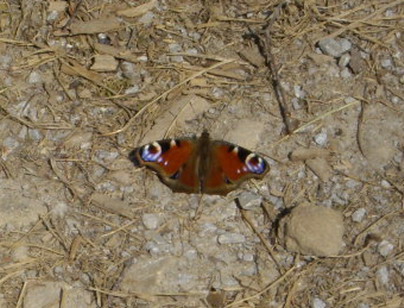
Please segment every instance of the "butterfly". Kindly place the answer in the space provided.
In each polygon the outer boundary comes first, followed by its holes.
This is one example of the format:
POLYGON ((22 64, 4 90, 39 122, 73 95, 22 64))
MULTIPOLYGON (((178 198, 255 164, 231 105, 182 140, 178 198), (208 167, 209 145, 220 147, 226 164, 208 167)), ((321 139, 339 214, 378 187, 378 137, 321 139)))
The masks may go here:
POLYGON ((211 194, 226 195, 231 191, 239 187, 241 183, 251 178, 262 179, 269 170, 269 166, 265 159, 247 149, 231 143, 219 140, 212 140, 207 131, 204 131, 199 138, 191 138, 167 139, 153 142, 142 146, 133 150, 130 155, 130 159, 138 166, 145 166, 155 171, 162 182, 176 192, 211 194))

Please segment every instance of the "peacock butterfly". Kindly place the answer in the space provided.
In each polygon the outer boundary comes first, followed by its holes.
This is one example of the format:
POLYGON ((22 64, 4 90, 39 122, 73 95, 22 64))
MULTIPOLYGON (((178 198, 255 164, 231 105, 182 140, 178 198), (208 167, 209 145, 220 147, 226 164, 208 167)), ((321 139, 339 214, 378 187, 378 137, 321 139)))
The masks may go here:
POLYGON ((196 193, 225 195, 236 188, 243 182, 248 179, 253 178, 261 179, 269 170, 269 166, 265 159, 250 151, 244 148, 228 142, 217 140, 211 140, 207 131, 204 131, 199 138, 192 138, 170 139, 156 141, 133 150, 130 155, 130 159, 138 166, 145 166, 157 172, 160 179, 175 192, 196 193))

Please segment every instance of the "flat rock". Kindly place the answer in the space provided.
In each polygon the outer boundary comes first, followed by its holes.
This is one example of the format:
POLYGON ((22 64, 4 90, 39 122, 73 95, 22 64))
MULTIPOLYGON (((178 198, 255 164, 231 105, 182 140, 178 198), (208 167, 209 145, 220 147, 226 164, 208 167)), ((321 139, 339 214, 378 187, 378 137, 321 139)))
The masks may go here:
POLYGON ((281 220, 279 231, 278 233, 283 243, 288 251, 300 253, 304 255, 321 256, 328 256, 337 255, 343 246, 343 234, 344 232, 343 217, 341 213, 332 209, 319 206, 309 205, 303 204, 292 210, 291 213, 281 220))
POLYGON ((92 295, 92 293, 80 288, 76 288, 63 282, 47 281, 36 282, 28 283, 23 305, 24 308, 33 308, 42 307, 55 308, 63 306, 66 307, 87 308, 96 307, 95 301, 92 295), (61 294, 63 294, 63 305, 61 299, 61 294))
POLYGON ((47 211, 47 207, 41 202, 24 196, 23 190, 19 182, 12 180, 4 180, 0 182, 0 227, 3 228, 7 225, 16 229, 20 229, 37 221, 40 215, 44 215, 47 211))
POLYGON ((98 55, 94 56, 94 61, 92 67, 91 65, 91 70, 102 72, 113 72, 117 70, 119 63, 113 56, 109 55, 98 55))
POLYGON ((261 141, 260 136, 264 129, 264 123, 258 122, 252 119, 242 119, 237 122, 237 125, 235 125, 230 129, 229 129, 224 136, 224 140, 237 144, 248 149, 252 150, 256 149, 261 141))
POLYGON ((206 267, 201 264, 194 264, 190 267, 188 260, 184 257, 165 256, 156 258, 151 258, 144 256, 140 256, 134 260, 134 262, 125 272, 120 287, 122 291, 135 293, 142 297, 151 300, 156 300, 155 295, 163 293, 173 293, 191 291, 197 291, 204 285, 202 280, 196 279, 197 275, 192 269, 200 268, 202 275, 202 271, 206 273, 206 267))

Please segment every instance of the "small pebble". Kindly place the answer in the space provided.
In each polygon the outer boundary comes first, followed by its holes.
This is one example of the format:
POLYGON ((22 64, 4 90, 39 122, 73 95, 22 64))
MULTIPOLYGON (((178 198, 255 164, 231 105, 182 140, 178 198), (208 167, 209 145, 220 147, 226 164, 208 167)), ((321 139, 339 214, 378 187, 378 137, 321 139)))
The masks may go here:
POLYGON ((38 72, 32 71, 29 76, 28 78, 28 82, 32 84, 36 83, 40 83, 42 82, 42 78, 40 74, 38 72))
POLYGON ((8 148, 13 149, 19 146, 19 142, 15 139, 11 137, 8 137, 3 140, 3 146, 8 148))
POLYGON ((349 69, 348 68, 344 68, 341 72, 341 77, 347 79, 345 78, 350 78, 352 75, 349 69))
POLYGON ((190 54, 194 54, 194 55, 198 54, 198 50, 195 48, 189 48, 191 49, 187 49, 186 52, 186 53, 190 54))
POLYGON ((155 14, 153 12, 149 11, 146 13, 145 13, 142 17, 138 19, 138 23, 140 23, 144 25, 150 25, 152 22, 155 16, 155 14))
POLYGON ((299 99, 295 97, 293 99, 292 97, 291 103, 292 101, 292 106, 294 110, 300 110, 302 107, 299 99))
MULTIPOLYGON (((169 44, 168 48, 169 48, 170 53, 178 53, 182 51, 181 45, 174 43, 173 44, 169 44)), ((172 56, 170 57, 171 61, 175 62, 180 63, 184 61, 183 56, 179 56, 179 55, 177 56, 172 56)))
POLYGON ((304 98, 306 95, 305 91, 303 90, 301 86, 297 85, 295 85, 294 88, 294 92, 296 97, 299 98, 304 98))
POLYGON ((104 150, 97 150, 96 153, 96 159, 98 159, 98 161, 111 161, 115 159, 119 156, 119 153, 117 152, 112 152, 104 150))
POLYGON ((140 89, 138 85, 135 85, 131 87, 126 89, 125 92, 126 95, 134 94, 139 92, 140 89))
POLYGON ((326 303, 320 299, 318 298, 314 298, 312 304, 312 308, 324 308, 326 307, 326 303))
POLYGON ((132 254, 126 251, 122 251, 121 253, 121 257, 125 258, 126 259, 130 258, 132 255, 132 254))
POLYGON ((394 247, 394 245, 389 242, 390 241, 384 240, 380 242, 378 246, 378 253, 384 257, 386 257, 393 251, 394 247))
POLYGON ((340 58, 338 62, 339 67, 344 68, 347 66, 350 61, 351 57, 349 54, 343 54, 340 58))
POLYGON ((361 185, 361 183, 357 181, 351 179, 349 180, 345 183, 346 187, 353 189, 361 185))
POLYGON ((223 89, 216 87, 214 87, 212 91, 212 95, 216 98, 220 98, 224 96, 224 92, 223 89))
POLYGON ((389 281, 389 272, 386 266, 382 266, 377 272, 376 275, 380 283, 387 285, 389 281))
POLYGON ((361 222, 365 216, 367 212, 366 209, 362 208, 357 209, 354 213, 353 213, 351 217, 354 222, 361 222))
POLYGON ((239 197, 240 206, 244 209, 248 210, 254 208, 259 207, 262 202, 262 196, 259 195, 251 192, 244 192, 246 193, 242 193, 239 197))
POLYGON ((218 243, 223 245, 224 244, 233 244, 242 243, 246 240, 244 235, 243 234, 227 232, 218 236, 218 243))
POLYGON ((400 104, 400 98, 396 96, 392 96, 391 98, 391 102, 394 104, 400 104))
POLYGON ((54 10, 52 11, 50 11, 46 19, 49 23, 51 23, 55 21, 59 16, 59 12, 54 10))
POLYGON ((43 137, 43 136, 40 130, 36 129, 29 129, 28 133, 29 133, 30 138, 35 141, 38 141, 42 139, 43 137))
POLYGON ((342 54, 350 50, 352 46, 351 42, 349 40, 342 38, 344 39, 338 39, 328 38, 320 41, 319 42, 319 46, 322 52, 327 55, 332 56, 335 58, 338 58, 342 56, 342 54))
POLYGON ((111 44, 111 40, 107 34, 103 33, 99 33, 98 36, 98 41, 100 44, 109 45, 111 44))
POLYGON ((141 56, 140 56, 136 59, 140 62, 147 62, 148 61, 148 57, 145 55, 141 56))
POLYGON ((392 60, 390 59, 383 59, 381 62, 381 66, 386 69, 390 69, 392 66, 392 60))
POLYGON ((157 228, 161 223, 161 218, 159 214, 149 213, 147 213, 142 216, 142 221, 146 228, 150 230, 153 230, 157 228))
POLYGON ((318 145, 323 146, 327 143, 328 135, 326 134, 328 133, 322 132, 318 134, 314 137, 314 140, 318 145))
POLYGON ((391 188, 391 184, 387 181, 386 180, 382 180, 381 182, 381 186, 384 188, 391 188))

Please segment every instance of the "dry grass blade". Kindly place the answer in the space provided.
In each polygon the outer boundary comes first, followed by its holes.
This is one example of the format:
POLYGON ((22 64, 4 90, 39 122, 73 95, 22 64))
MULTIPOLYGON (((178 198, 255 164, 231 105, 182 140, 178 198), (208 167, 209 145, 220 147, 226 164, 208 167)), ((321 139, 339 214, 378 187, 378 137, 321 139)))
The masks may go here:
MULTIPOLYGON (((403 4, 403 0, 397 0, 392 2, 391 2, 375 10, 373 13, 366 15, 366 17, 360 20, 356 20, 352 22, 345 26, 341 26, 341 28, 340 29, 333 32, 325 37, 320 38, 322 39, 329 38, 334 38, 340 36, 345 32, 350 31, 352 31, 378 16, 379 16, 387 10, 389 9, 403 4)), ((371 6, 375 5, 379 3, 379 1, 375 1, 372 3, 367 5, 371 6)), ((384 45, 381 41, 380 44, 384 45)), ((361 32, 357 32, 357 33, 361 34, 361 32)))

